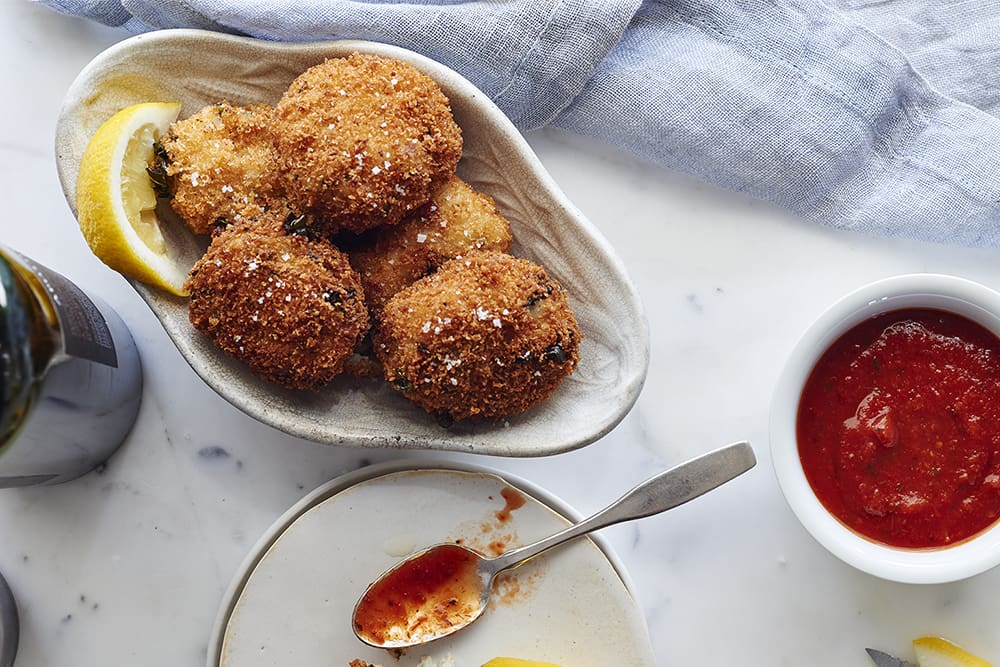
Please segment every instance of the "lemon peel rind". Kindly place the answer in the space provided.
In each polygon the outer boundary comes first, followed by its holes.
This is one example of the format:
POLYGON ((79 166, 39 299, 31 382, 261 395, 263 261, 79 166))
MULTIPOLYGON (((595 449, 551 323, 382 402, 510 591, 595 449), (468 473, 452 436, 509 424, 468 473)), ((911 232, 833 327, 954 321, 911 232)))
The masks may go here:
POLYGON ((945 639, 938 637, 925 636, 913 640, 912 645, 916 654, 918 664, 923 667, 993 667, 992 663, 971 654, 955 644, 945 639))

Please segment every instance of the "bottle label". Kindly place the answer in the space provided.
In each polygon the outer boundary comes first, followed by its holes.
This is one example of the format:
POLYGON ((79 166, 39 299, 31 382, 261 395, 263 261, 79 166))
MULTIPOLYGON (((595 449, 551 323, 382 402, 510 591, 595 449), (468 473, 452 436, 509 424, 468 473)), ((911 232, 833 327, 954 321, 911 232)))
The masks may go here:
POLYGON ((33 262, 22 255, 20 258, 26 267, 36 275, 50 297, 58 315, 65 353, 71 356, 117 368, 117 356, 111 332, 100 310, 77 286, 61 275, 33 262))

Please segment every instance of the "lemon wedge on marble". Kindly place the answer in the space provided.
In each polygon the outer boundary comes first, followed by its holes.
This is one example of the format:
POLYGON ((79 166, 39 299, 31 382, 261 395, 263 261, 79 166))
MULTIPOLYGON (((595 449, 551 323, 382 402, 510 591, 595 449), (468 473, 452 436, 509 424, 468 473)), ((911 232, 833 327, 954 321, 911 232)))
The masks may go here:
POLYGON ((919 667, 992 667, 992 664, 971 654, 949 641, 938 637, 919 637, 912 642, 919 667))
POLYGON ((102 124, 90 140, 81 159, 77 184, 77 209, 80 228, 94 254, 110 267, 126 276, 181 296, 186 295, 184 288, 187 272, 185 265, 172 256, 170 244, 165 240, 156 211, 157 196, 147 169, 154 162, 154 144, 177 118, 181 105, 177 103, 150 102, 126 107, 102 124))
POLYGON ((560 667, 552 663, 539 662, 513 658, 497 657, 485 663, 482 667, 560 667))

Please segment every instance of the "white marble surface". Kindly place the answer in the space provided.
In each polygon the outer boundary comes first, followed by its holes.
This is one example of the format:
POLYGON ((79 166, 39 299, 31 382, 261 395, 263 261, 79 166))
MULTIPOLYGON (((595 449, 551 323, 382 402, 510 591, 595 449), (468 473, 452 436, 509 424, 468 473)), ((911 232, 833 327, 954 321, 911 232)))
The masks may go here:
MULTIPOLYGON (((661 665, 868 665, 865 645, 907 655, 912 636, 942 634, 995 661, 1000 661, 1000 569, 950 585, 921 586, 887 583, 854 570, 829 555, 805 533, 783 501, 769 463, 767 427, 770 394, 780 368, 796 338, 823 308, 844 293, 877 278, 914 271, 947 272, 1000 287, 996 252, 869 238, 807 224, 768 206, 720 191, 632 159, 610 148, 556 131, 541 131, 528 139, 563 190, 608 237, 626 263, 645 300, 652 340, 652 360, 645 388, 634 410, 612 434, 583 450, 544 459, 519 460, 450 456, 514 472, 547 488, 583 512, 593 511, 653 471, 733 440, 750 438, 760 465, 741 479, 668 514, 604 531, 631 573, 661 665)), ((89 59, 124 35, 17 0, 0 0, 0 81, 7 92, 0 134, 0 239, 107 299, 128 322, 141 349, 145 368, 145 399, 133 434, 105 471, 59 487, 0 491, 0 566, 19 602, 23 625, 18 667, 124 665, 201 667, 222 594, 246 552, 273 520, 311 488, 367 462, 399 457, 399 451, 374 452, 323 446, 287 437, 244 416, 214 394, 191 372, 130 286, 91 256, 60 193, 52 149, 54 124, 64 90, 89 59)))

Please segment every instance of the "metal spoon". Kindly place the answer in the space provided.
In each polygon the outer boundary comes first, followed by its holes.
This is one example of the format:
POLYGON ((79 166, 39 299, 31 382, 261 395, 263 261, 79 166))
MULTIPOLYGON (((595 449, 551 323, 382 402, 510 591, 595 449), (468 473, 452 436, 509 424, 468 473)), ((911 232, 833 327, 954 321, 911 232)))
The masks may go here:
POLYGON ((678 506, 715 488, 752 468, 757 461, 748 442, 738 442, 695 458, 659 474, 637 486, 602 511, 547 538, 491 559, 458 544, 439 544, 413 554, 385 572, 368 587, 355 606, 352 619, 355 634, 364 642, 376 648, 401 649, 429 642, 455 633, 479 618, 487 607, 494 579, 499 573, 516 567, 552 548, 577 537, 614 524, 650 516, 678 506))

